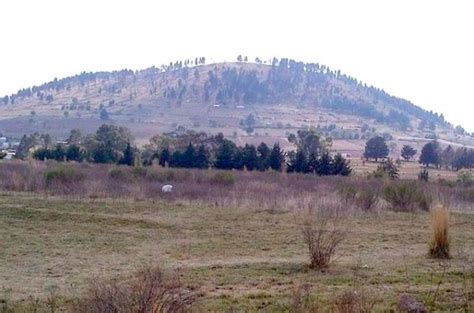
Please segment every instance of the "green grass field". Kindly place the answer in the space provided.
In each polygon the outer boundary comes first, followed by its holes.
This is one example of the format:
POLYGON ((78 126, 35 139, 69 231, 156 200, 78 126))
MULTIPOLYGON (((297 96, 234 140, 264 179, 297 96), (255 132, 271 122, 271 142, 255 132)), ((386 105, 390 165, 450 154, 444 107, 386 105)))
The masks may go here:
POLYGON ((474 275, 473 270, 474 236, 474 215, 467 213, 451 213, 452 259, 443 261, 427 258, 430 235, 430 213, 397 213, 384 211, 374 214, 356 214, 343 220, 349 234, 339 250, 337 258, 331 267, 323 271, 309 270, 307 251, 302 236, 297 212, 271 212, 254 209, 198 205, 189 201, 76 200, 46 197, 38 194, 4 192, 0 197, 0 297, 4 306, 19 307, 33 297, 43 303, 54 289, 65 311, 69 300, 79 297, 90 279, 126 278, 143 264, 159 264, 168 270, 180 269, 184 284, 198 295, 197 310, 216 312, 234 310, 255 312, 264 307, 267 312, 290 311, 295 298, 302 286, 310 290, 310 299, 316 299, 326 311, 331 311, 332 300, 343 291, 352 290, 365 293, 376 301, 375 311, 393 310, 398 297, 404 293, 412 294, 434 311, 472 311, 474 303, 474 275))

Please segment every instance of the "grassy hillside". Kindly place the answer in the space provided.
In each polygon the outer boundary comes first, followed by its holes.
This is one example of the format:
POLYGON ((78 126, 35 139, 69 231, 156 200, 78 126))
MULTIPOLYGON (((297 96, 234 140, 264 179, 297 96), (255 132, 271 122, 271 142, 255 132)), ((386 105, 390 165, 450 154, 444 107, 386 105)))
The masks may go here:
POLYGON ((105 120, 130 127, 139 141, 143 142, 156 133, 174 130, 180 127, 213 133, 222 132, 240 142, 264 141, 268 142, 283 141, 287 134, 301 128, 316 127, 323 133, 337 140, 349 140, 346 150, 358 152, 362 149, 361 142, 375 133, 393 135, 396 144, 399 138, 420 142, 436 136, 452 143, 473 145, 472 138, 455 129, 440 115, 426 111, 405 100, 388 95, 382 90, 362 84, 353 78, 318 64, 307 64, 286 59, 254 63, 241 62, 233 63, 205 64, 203 57, 195 60, 182 62, 135 72, 128 70, 113 72, 83 73, 76 76, 53 81, 40 86, 20 90, 17 94, 5 97, 1 103, 0 132, 8 136, 19 137, 25 133, 37 131, 50 133, 59 139, 64 138, 72 127, 80 128, 85 132, 92 132, 105 120), (255 119, 251 132, 242 123, 251 113, 255 119))

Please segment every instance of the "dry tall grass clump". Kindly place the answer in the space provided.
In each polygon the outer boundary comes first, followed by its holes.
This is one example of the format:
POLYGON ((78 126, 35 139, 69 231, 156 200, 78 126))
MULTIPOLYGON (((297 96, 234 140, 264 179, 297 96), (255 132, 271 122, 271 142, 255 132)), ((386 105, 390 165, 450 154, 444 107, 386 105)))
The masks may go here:
POLYGON ((146 267, 138 272, 135 277, 128 281, 122 282, 113 281, 109 282, 94 281, 90 286, 84 298, 74 303, 71 309, 72 312, 81 313, 107 313, 126 312, 161 313, 171 313, 188 312, 195 301, 195 295, 184 289, 179 280, 176 276, 169 277, 163 273, 161 269, 157 267, 146 267))
POLYGON ((342 243, 346 236, 347 231, 342 226, 342 220, 343 218, 340 214, 342 210, 335 205, 331 206, 325 205, 320 207, 315 211, 311 212, 304 216, 303 227, 303 237, 308 249, 310 260, 310 268, 316 269, 328 268, 340 244, 342 243))
POLYGON ((445 259, 450 258, 450 249, 449 226, 449 212, 445 207, 439 206, 433 211, 432 216, 432 237, 430 243, 429 253, 431 257, 445 259))
POLYGON ((374 308, 377 302, 377 298, 373 297, 369 292, 365 291, 361 291, 359 292, 351 290, 347 290, 342 293, 336 296, 333 301, 332 308, 332 312, 343 313, 367 313, 374 312, 374 308))

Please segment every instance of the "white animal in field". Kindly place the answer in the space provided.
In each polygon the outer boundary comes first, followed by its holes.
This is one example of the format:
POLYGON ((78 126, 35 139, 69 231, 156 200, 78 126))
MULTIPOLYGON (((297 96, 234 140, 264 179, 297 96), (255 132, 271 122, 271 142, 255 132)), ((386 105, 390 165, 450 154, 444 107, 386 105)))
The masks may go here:
POLYGON ((173 186, 168 184, 163 186, 162 187, 162 192, 164 193, 168 193, 172 192, 172 190, 173 186))

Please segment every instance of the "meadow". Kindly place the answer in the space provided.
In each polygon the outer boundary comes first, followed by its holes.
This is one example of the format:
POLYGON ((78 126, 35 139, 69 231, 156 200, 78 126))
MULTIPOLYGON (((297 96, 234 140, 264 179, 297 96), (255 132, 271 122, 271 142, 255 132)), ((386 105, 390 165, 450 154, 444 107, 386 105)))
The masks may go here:
POLYGON ((139 168, 84 164, 60 164, 53 162, 0 162, 0 312, 40 312, 81 311, 77 303, 90 296, 91 285, 111 281, 128 282, 142 268, 157 265, 174 280, 179 280, 179 288, 193 298, 191 310, 198 312, 358 312, 399 311, 401 298, 406 294, 420 302, 430 311, 473 312, 474 305, 474 185, 457 183, 450 175, 447 179, 433 175, 428 183, 405 179, 403 172, 400 180, 368 179, 360 169, 355 176, 346 178, 296 174, 154 168, 139 168), (336 211, 337 225, 344 235, 329 265, 318 269, 311 268, 303 230, 311 212, 336 211), (449 209, 450 258, 440 260, 429 255, 432 232, 432 209, 440 205, 449 209), (386 190, 391 190, 406 200, 401 206, 386 190), (162 193, 160 187, 167 183, 173 184, 173 193, 162 193))

